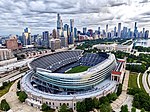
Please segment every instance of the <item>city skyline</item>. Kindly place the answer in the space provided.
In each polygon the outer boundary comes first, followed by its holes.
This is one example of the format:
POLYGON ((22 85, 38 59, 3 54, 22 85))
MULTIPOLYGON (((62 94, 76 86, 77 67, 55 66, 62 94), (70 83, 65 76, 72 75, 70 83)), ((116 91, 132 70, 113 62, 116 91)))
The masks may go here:
POLYGON ((19 0, 21 1, 12 0, 4 1, 6 0, 2 0, 0 1, 0 5, 2 8, 0 9, 1 15, 0 24, 1 26, 0 31, 0 35, 16 34, 20 34, 25 27, 27 27, 31 28, 33 34, 34 34, 45 31, 52 31, 52 29, 56 28, 56 13, 60 13, 62 17, 63 23, 65 23, 69 24, 69 19, 75 19, 74 23, 76 27, 80 30, 84 27, 95 29, 100 26, 104 30, 107 23, 109 26, 109 30, 111 30, 118 25, 116 24, 121 22, 124 26, 130 27, 132 30, 134 27, 134 22, 138 22, 138 27, 140 31, 144 27, 149 30, 150 29, 149 22, 149 10, 150 2, 147 0, 125 0, 127 1, 119 0, 121 1, 115 0, 104 1, 98 0, 100 1, 94 0, 89 1, 77 0, 72 1, 66 0, 53 1, 51 0, 29 0, 19 0))

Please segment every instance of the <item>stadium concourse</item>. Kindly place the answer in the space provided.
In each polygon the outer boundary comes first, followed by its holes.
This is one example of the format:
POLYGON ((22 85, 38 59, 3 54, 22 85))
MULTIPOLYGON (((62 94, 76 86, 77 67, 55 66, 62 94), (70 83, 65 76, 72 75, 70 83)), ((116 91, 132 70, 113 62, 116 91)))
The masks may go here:
POLYGON ((117 61, 114 55, 115 54, 105 53, 96 53, 98 54, 90 53, 84 53, 84 51, 80 50, 76 50, 68 51, 70 50, 66 51, 63 51, 51 54, 38 58, 34 60, 28 65, 30 69, 22 79, 20 83, 21 83, 21 90, 26 92, 28 96, 27 100, 26 98, 26 103, 30 105, 35 107, 40 108, 43 103, 45 103, 51 107, 51 108, 58 109, 61 105, 65 104, 70 108, 72 108, 75 112, 76 110, 76 103, 85 99, 86 98, 92 98, 96 97, 98 98, 106 95, 115 91, 116 90, 116 86, 121 80, 123 76, 122 70, 125 68, 124 63, 125 62, 121 60, 117 61), (90 67, 85 71, 77 73, 65 73, 72 68, 77 67, 80 66, 85 66, 90 67))

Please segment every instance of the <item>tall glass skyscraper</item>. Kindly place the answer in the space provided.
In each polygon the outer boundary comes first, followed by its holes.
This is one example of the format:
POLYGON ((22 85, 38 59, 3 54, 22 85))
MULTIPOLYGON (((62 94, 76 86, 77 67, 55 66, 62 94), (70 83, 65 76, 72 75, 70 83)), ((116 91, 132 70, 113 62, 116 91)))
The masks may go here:
POLYGON ((42 43, 43 41, 43 46, 47 47, 47 48, 51 45, 49 43, 50 39, 50 35, 49 31, 45 31, 44 33, 43 31, 43 35, 42 38, 43 36, 43 40, 42 43))
POLYGON ((57 30, 58 36, 61 36, 63 31, 63 23, 61 19, 59 12, 57 15, 57 30))
POLYGON ((138 22, 135 22, 134 31, 134 38, 137 38, 138 36, 137 23, 138 22))
POLYGON ((87 27, 84 27, 83 30, 83 31, 84 36, 87 32, 87 27))
POLYGON ((106 26, 106 37, 108 37, 108 23, 106 26))
POLYGON ((74 42, 74 19, 70 19, 70 33, 69 44, 73 44, 74 42))
POLYGON ((120 39, 121 37, 121 23, 118 23, 118 35, 117 35, 120 39))

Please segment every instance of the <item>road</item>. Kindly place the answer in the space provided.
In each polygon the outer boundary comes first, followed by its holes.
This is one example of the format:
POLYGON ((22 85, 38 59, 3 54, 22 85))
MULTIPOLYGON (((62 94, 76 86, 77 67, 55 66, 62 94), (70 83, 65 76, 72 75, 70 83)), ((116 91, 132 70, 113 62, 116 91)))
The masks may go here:
POLYGON ((150 89, 148 85, 148 83, 146 79, 148 74, 147 75, 147 71, 149 71, 150 70, 150 66, 144 73, 142 79, 142 83, 146 92, 150 95, 150 89))

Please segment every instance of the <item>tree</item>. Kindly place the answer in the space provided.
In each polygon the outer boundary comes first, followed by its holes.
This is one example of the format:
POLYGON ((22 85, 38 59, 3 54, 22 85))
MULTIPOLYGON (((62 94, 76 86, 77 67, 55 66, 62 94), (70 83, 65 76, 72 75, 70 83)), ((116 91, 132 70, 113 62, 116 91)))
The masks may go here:
POLYGON ((106 104, 101 104, 100 107, 100 112, 111 112, 112 110, 112 109, 109 103, 104 103, 106 104))
POLYGON ((109 100, 109 102, 111 102, 117 99, 117 94, 115 93, 110 93, 112 94, 108 94, 107 97, 109 100))
POLYGON ((1 102, 0 107, 1 110, 6 111, 10 110, 10 106, 9 105, 5 99, 4 98, 1 102))
POLYGON ((128 112, 128 106, 127 105, 124 105, 121 107, 121 111, 119 112, 128 112))
POLYGON ((109 102, 109 99, 105 96, 101 97, 99 100, 100 104, 107 103, 109 102))
POLYGON ((22 92, 19 92, 19 98, 18 98, 21 102, 25 102, 26 97, 27 99, 27 95, 24 91, 20 91, 22 92))
POLYGON ((143 107, 140 112, 145 112, 145 109, 143 107))
POLYGON ((93 101, 93 107, 97 109, 99 108, 100 103, 98 99, 96 98, 94 98, 93 101))
POLYGON ((131 112, 136 112, 136 108, 134 107, 132 107, 131 112))
POLYGON ((47 111, 51 108, 46 104, 44 104, 46 103, 42 104, 42 111, 47 111))
POLYGON ((59 112, 68 112, 70 110, 68 108, 64 103, 60 108, 59 112))
POLYGON ((77 112, 88 112, 86 110, 85 101, 81 101, 83 102, 77 102, 76 109, 77 107, 77 112))
POLYGON ((86 110, 89 111, 91 111, 92 110, 94 106, 93 107, 93 102, 92 98, 86 98, 85 101, 86 110))

